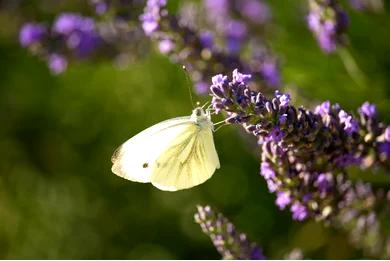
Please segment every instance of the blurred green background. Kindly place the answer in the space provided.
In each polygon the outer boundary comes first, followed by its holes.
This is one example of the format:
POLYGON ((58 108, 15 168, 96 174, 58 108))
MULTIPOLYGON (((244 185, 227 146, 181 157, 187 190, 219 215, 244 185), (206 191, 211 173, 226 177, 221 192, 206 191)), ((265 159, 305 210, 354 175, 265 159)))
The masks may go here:
MULTIPOLYGON (((109 62, 72 64, 67 72, 59 76, 52 76, 43 62, 20 47, 17 40, 17 30, 22 23, 31 19, 49 21, 57 14, 64 11, 81 11, 88 14, 88 4, 82 1, 20 1, 3 1, 0 12, 0 193, 0 258, 7 259, 85 258, 90 259, 167 259, 220 258, 210 241, 193 221, 196 204, 208 204, 222 212, 253 240, 263 246, 266 256, 273 258, 281 257, 293 248, 301 248, 309 258, 360 258, 363 254, 349 245, 345 235, 313 222, 292 222, 288 211, 279 211, 274 204, 274 196, 267 191, 264 180, 260 176, 257 143, 234 126, 224 127, 215 134, 215 140, 222 168, 206 183, 192 189, 173 193, 160 191, 150 185, 129 182, 112 174, 110 158, 115 148, 136 133, 155 123, 165 119, 190 114, 191 108, 185 75, 179 66, 171 64, 167 58, 154 52, 123 70, 118 70, 109 62)), ((285 90, 292 91, 294 104, 309 106, 319 101, 328 100, 339 103, 348 110, 353 110, 366 100, 376 103, 384 122, 390 122, 389 90, 390 70, 390 15, 388 10, 379 14, 359 13, 350 9, 349 51, 364 72, 366 79, 363 85, 357 85, 347 72, 339 55, 324 55, 305 26, 303 1, 269 1, 272 7, 274 24, 270 33, 269 43, 281 59, 285 90)))

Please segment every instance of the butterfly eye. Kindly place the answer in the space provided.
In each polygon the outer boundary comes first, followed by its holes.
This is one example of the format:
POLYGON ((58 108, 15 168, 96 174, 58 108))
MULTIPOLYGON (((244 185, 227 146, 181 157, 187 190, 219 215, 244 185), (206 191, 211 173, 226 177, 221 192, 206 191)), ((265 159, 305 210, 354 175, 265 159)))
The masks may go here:
POLYGON ((202 113, 201 109, 197 109, 196 112, 196 116, 201 116, 202 114, 202 113))

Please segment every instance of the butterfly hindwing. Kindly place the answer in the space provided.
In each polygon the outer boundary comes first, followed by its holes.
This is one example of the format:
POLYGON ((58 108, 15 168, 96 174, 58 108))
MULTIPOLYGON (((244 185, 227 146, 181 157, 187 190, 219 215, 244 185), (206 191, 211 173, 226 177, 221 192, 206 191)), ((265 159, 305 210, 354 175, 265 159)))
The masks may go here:
POLYGON ((197 125, 193 124, 172 142, 162 154, 156 159, 156 163, 153 167, 151 179, 152 184, 158 188, 163 190, 174 191, 189 188, 200 184, 204 182, 212 176, 216 169, 220 167, 218 156, 214 144, 212 132, 211 128, 201 128, 197 125))

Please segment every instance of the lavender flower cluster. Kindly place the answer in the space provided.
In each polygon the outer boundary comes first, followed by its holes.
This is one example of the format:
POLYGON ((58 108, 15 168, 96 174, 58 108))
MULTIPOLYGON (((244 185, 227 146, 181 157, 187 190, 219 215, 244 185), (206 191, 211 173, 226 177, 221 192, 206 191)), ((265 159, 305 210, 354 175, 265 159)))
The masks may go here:
MULTIPOLYGON (((390 169, 390 126, 386 126, 378 120, 378 115, 375 106, 367 102, 362 105, 358 111, 359 119, 345 111, 338 105, 325 102, 311 111, 302 107, 296 108, 290 104, 291 100, 290 95, 276 91, 272 99, 268 99, 260 92, 252 91, 248 85, 251 75, 234 70, 231 78, 220 74, 213 77, 210 89, 212 94, 212 104, 217 113, 223 111, 227 114, 226 122, 232 124, 240 124, 249 133, 257 137, 262 149, 260 174, 265 178, 269 191, 276 194, 276 205, 281 209, 289 208, 294 220, 304 220, 310 218, 323 221, 329 224, 337 224, 342 220, 346 222, 345 216, 355 214, 354 219, 365 218, 367 213, 375 213, 379 206, 388 204, 390 200, 390 193, 383 188, 375 190, 368 184, 353 184, 348 176, 347 166, 358 166, 365 169, 376 166, 381 166, 388 170, 390 169)), ((373 252, 372 245, 366 246, 364 239, 368 235, 363 233, 360 237, 355 237, 357 244, 367 248, 369 252, 373 252)), ((381 238, 383 248, 390 246, 390 238, 381 238)), ((377 222, 375 215, 370 214, 370 222, 377 222)), ((380 211, 388 211, 387 208, 380 211)))
POLYGON ((245 234, 238 232, 232 223, 220 213, 216 213, 208 206, 197 206, 197 212, 194 216, 196 223, 200 224, 203 232, 210 237, 217 250, 221 255, 223 259, 263 260, 265 257, 262 252, 262 249, 257 246, 257 244, 250 242, 245 234))
POLYGON ((138 23, 138 15, 141 11, 142 3, 136 3, 140 1, 124 1, 119 5, 115 5, 112 1, 95 0, 90 1, 99 17, 89 17, 76 13, 63 13, 57 16, 51 26, 41 23, 36 23, 30 22, 23 25, 19 34, 19 39, 21 46, 29 49, 32 53, 37 55, 47 61, 49 69, 55 74, 59 74, 66 70, 70 60, 81 60, 90 59, 96 56, 95 54, 112 58, 119 63, 123 63, 125 59, 129 60, 139 53, 140 46, 145 46, 145 38, 138 23), (135 12, 135 16, 128 12, 135 12))
MULTIPOLYGON (((252 72, 260 84, 259 88, 265 91, 269 91, 280 84, 280 77, 276 58, 267 52, 265 48, 257 48, 249 59, 243 59, 239 54, 242 45, 247 39, 247 29, 245 24, 241 21, 231 19, 224 14, 228 11, 226 1, 205 1, 205 6, 212 9, 205 12, 210 14, 209 21, 213 22, 215 28, 225 27, 222 31, 227 47, 217 45, 215 35, 208 30, 203 28, 197 28, 193 23, 183 22, 188 18, 184 19, 175 15, 169 14, 165 7, 167 2, 163 0, 148 0, 144 13, 141 17, 142 23, 145 33, 158 43, 160 52, 169 56, 173 62, 178 63, 185 66, 190 73, 195 83, 196 89, 198 93, 206 93, 208 84, 210 77, 218 72, 230 71, 235 68, 241 68, 252 72)), ((255 11, 264 12, 262 6, 257 6, 251 12, 255 11)), ((249 12, 247 7, 241 12, 249 12)), ((255 16, 252 12, 248 19, 255 16)))
POLYGON ((53 73, 57 74, 63 72, 67 66, 66 54, 69 53, 79 58, 84 58, 92 54, 92 53, 101 43, 101 39, 97 33, 95 23, 93 19, 76 14, 70 13, 64 13, 57 17, 50 30, 42 24, 29 23, 23 26, 20 32, 20 42, 22 46, 30 48, 39 52, 47 59, 49 67, 53 73), (41 47, 52 43, 54 44, 46 49, 40 48, 41 47))
POLYGON ((343 45, 345 42, 346 35, 345 35, 348 24, 348 18, 346 13, 342 9, 339 4, 337 0, 308 0, 310 12, 307 18, 309 28, 315 36, 322 50, 327 53, 331 53, 335 51, 339 45, 343 45))

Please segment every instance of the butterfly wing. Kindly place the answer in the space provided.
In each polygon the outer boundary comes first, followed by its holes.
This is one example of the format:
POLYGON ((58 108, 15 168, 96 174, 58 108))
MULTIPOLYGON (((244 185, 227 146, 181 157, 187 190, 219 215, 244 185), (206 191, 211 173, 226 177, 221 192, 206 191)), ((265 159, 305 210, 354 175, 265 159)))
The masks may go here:
POLYGON ((119 147, 114 153, 112 157, 113 166, 112 167, 112 172, 119 176, 132 181, 146 183, 151 181, 151 177, 153 166, 163 151, 170 147, 172 143, 183 133, 187 133, 186 129, 194 124, 189 117, 180 117, 164 121, 150 127, 131 138, 119 147))
POLYGON ((192 123, 179 134, 176 138, 156 160, 156 164, 153 165, 151 180, 152 184, 161 190, 174 191, 193 187, 202 183, 209 179, 220 165, 217 153, 214 144, 211 126, 202 128, 194 123, 192 123))

